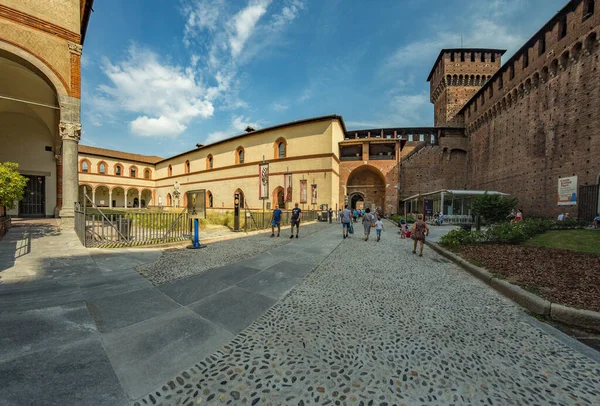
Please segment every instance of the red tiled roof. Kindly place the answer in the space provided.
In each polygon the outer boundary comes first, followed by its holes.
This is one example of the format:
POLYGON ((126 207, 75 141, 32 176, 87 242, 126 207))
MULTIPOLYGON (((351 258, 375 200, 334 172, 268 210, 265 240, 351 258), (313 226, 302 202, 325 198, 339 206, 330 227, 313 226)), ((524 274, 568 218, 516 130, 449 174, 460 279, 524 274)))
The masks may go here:
POLYGON ((79 144, 78 149, 79 153, 108 157, 152 164, 154 164, 162 160, 162 157, 154 156, 149 156, 129 153, 107 149, 88 146, 83 145, 79 144))

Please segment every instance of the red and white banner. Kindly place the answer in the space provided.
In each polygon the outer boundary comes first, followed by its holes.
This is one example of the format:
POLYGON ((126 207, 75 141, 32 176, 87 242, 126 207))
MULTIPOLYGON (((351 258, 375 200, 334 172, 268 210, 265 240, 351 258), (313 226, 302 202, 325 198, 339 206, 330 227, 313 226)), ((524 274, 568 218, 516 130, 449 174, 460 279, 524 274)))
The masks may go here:
POLYGON ((311 204, 317 204, 318 200, 317 184, 312 184, 311 187, 311 204))
POLYGON ((300 203, 307 203, 307 180, 301 180, 300 183, 300 203))

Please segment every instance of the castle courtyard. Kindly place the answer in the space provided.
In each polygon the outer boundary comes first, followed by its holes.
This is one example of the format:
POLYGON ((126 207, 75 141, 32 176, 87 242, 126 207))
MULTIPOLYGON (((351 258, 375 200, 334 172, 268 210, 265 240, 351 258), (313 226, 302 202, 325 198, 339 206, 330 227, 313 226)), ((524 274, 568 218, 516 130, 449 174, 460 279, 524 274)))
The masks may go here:
POLYGON ((600 400, 600 353, 525 314, 524 310, 427 247, 422 258, 412 254, 411 240, 400 240, 394 225, 388 222, 381 241, 364 241, 357 235, 342 241, 339 224, 306 224, 299 239, 271 238, 265 233, 212 244, 202 251, 150 249, 96 250, 82 248, 73 231, 47 227, 13 228, 0 243, 0 267, 4 279, 0 285, 0 332, 3 351, 0 360, 1 401, 2 405, 148 405, 253 404, 268 405, 349 404, 405 405, 420 404, 597 404, 600 400), (222 259, 216 268, 188 270, 183 279, 179 269, 203 262, 209 251, 222 259), (152 270, 152 263, 160 263, 168 275, 154 284, 135 271, 152 270), (240 259, 235 250, 242 245, 252 246, 240 259))

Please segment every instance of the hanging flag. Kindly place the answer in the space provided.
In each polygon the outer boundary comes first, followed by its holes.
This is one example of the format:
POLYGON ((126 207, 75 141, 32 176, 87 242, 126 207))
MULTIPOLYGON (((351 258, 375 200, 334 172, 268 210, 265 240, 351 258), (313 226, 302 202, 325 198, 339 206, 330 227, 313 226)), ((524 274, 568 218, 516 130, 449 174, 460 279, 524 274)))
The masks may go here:
POLYGON ((311 204, 317 204, 318 198, 317 190, 317 186, 316 184, 312 184, 311 187, 311 204))
POLYGON ((300 183, 300 203, 307 203, 307 180, 301 180, 300 183))
POLYGON ((259 188, 259 199, 269 199, 269 163, 260 163, 259 166, 259 177, 260 181, 259 188))
POLYGON ((284 175, 284 181, 285 197, 285 201, 287 202, 291 202, 292 200, 292 175, 293 174, 289 173, 284 175))

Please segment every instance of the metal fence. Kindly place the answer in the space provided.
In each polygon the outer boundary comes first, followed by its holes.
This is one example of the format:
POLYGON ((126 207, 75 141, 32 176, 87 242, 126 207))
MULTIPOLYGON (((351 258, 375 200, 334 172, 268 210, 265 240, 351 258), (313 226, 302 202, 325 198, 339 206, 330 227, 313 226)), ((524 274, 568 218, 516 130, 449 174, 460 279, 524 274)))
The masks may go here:
POLYGON ((190 238, 190 220, 186 210, 179 213, 159 212, 151 212, 141 213, 137 212, 105 213, 98 209, 87 211, 86 206, 77 206, 75 212, 75 228, 78 236, 83 245, 87 247, 109 248, 157 244, 184 241, 190 238))

